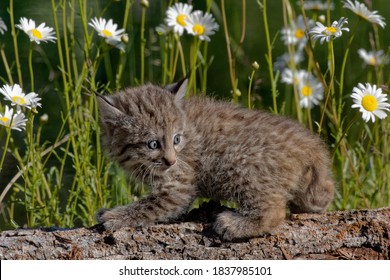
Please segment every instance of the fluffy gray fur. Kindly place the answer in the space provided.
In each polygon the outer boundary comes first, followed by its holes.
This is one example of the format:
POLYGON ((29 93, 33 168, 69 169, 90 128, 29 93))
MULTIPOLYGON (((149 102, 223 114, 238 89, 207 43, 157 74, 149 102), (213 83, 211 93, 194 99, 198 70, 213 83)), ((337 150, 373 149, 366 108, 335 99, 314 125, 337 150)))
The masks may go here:
POLYGON ((186 80, 175 95, 165 89, 154 85, 146 85, 125 90, 110 96, 98 97, 99 111, 102 130, 102 142, 110 157, 117 162, 134 177, 144 181, 152 187, 150 194, 131 204, 110 209, 102 209, 97 215, 97 220, 107 229, 114 230, 128 226, 141 226, 172 221, 187 210, 197 196, 208 197, 217 200, 227 200, 236 202, 239 207, 235 210, 222 212, 218 215, 214 224, 214 230, 225 240, 229 240, 253 237, 270 232, 285 219, 287 207, 292 212, 320 212, 325 210, 333 197, 334 185, 330 170, 330 161, 326 146, 319 137, 293 120, 265 112, 244 109, 230 103, 199 97, 184 98, 187 83, 186 80))

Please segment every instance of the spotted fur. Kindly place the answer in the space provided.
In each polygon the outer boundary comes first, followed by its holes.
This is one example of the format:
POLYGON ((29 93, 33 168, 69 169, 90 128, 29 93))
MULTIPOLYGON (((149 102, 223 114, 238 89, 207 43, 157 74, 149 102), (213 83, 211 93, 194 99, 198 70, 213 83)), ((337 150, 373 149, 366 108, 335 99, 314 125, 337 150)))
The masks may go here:
POLYGON ((186 211, 196 197, 208 197, 213 199, 234 201, 239 206, 236 210, 222 212, 218 215, 214 224, 214 230, 225 240, 229 240, 253 237, 270 232, 284 220, 288 208, 293 212, 320 212, 325 210, 332 199, 334 184, 331 176, 329 155, 326 147, 320 138, 293 120, 261 111, 243 109, 233 104, 202 97, 183 98, 186 91, 186 81, 175 95, 158 86, 148 85, 125 90, 114 95, 98 98, 103 144, 111 158, 116 161, 133 176, 151 185, 152 189, 149 195, 132 204, 109 209, 102 209, 97 215, 97 220, 108 229, 113 230, 127 226, 142 226, 173 220, 186 211), (158 141, 158 147, 154 149, 154 143, 150 141, 158 141), (181 140, 177 144, 177 136, 181 140))

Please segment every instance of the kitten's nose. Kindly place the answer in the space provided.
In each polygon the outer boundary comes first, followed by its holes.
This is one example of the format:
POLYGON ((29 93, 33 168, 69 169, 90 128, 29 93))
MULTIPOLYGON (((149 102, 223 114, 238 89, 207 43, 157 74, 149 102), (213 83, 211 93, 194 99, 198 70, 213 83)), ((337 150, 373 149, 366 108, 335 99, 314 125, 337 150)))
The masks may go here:
POLYGON ((176 159, 174 158, 167 158, 163 157, 163 161, 166 166, 172 166, 176 163, 176 159))

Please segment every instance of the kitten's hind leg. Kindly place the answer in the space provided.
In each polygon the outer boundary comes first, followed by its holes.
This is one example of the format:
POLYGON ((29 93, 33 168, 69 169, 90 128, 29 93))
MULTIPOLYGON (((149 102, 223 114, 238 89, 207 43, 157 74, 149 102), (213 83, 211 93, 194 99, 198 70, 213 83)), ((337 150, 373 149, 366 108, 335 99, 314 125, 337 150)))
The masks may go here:
POLYGON ((295 197, 290 203, 290 209, 292 213, 312 212, 316 213, 325 211, 327 207, 332 200, 334 195, 334 184, 332 178, 327 174, 325 170, 321 172, 313 167, 307 169, 307 170, 303 177, 306 182, 302 191, 298 192, 295 197))
POLYGON ((285 218, 286 212, 286 206, 285 199, 281 197, 273 197, 259 207, 245 211, 244 213, 229 211, 224 211, 218 215, 213 226, 216 233, 220 235, 223 240, 230 241, 234 240, 254 237, 269 233, 279 225, 282 223, 285 218))

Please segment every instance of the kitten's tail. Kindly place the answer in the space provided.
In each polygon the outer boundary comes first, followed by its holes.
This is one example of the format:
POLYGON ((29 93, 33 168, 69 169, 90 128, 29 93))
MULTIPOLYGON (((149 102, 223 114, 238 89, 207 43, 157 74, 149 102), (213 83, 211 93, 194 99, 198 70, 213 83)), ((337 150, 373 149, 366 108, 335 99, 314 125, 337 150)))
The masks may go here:
POLYGON ((303 187, 298 193, 293 200, 290 205, 290 209, 292 213, 313 212, 321 212, 325 211, 329 204, 332 200, 334 195, 334 185, 333 180, 329 174, 324 170, 319 170, 314 166, 308 166, 303 175, 302 185, 303 187))

